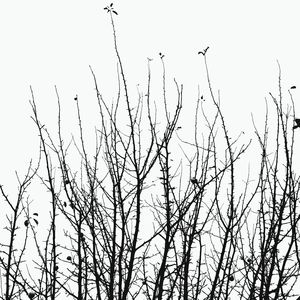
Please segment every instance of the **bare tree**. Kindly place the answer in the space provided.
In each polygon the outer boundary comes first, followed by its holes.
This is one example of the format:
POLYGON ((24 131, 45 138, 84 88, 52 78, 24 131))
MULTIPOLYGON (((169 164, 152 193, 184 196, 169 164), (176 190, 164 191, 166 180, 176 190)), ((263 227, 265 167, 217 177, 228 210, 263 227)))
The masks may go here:
POLYGON ((294 168, 294 139, 296 132, 292 130, 295 112, 291 90, 287 101, 283 94, 279 75, 279 96, 269 95, 274 111, 270 114, 268 104, 263 132, 254 127, 261 154, 257 161, 258 175, 249 174, 245 179, 240 176, 241 161, 246 159, 245 154, 254 144, 240 142, 242 133, 235 138, 231 134, 222 107, 220 94, 215 92, 210 77, 207 57, 209 48, 199 52, 199 58, 203 59, 208 93, 204 95, 198 87, 193 126, 190 136, 182 135, 181 119, 184 102, 183 86, 174 79, 171 85, 167 83, 165 56, 160 53, 162 90, 161 101, 155 99, 153 91, 151 60, 147 62, 148 72, 144 92, 138 90, 136 95, 130 92, 129 83, 119 51, 114 19, 118 14, 112 4, 106 8, 112 24, 113 46, 116 54, 118 87, 116 100, 111 102, 103 95, 94 70, 90 67, 99 114, 99 126, 95 127, 95 145, 91 152, 87 144, 91 137, 86 134, 80 98, 77 94, 74 100, 79 130, 67 141, 63 134, 63 103, 55 86, 58 108, 57 135, 51 134, 41 120, 38 111, 38 102, 31 88, 31 107, 40 142, 40 155, 37 169, 30 166, 24 180, 19 182, 19 193, 15 205, 0 186, 2 196, 13 214, 7 217, 8 243, 1 243, 0 269, 4 276, 1 280, 1 299, 19 299, 25 295, 32 299, 58 299, 62 298, 85 299, 160 299, 294 299, 298 297, 296 284, 300 271, 298 220, 299 179, 294 168), (24 202, 24 194, 34 177, 43 185, 49 200, 49 218, 46 233, 41 239, 37 231, 37 213, 31 214, 30 201, 24 202), (16 253, 16 238, 20 216, 25 216, 25 231, 20 252, 16 253), (29 237, 33 239, 34 251, 27 246, 29 237), (210 105, 209 113, 203 103, 204 97, 210 105), (276 125, 269 126, 269 121, 277 120, 276 125))
POLYGON ((8 206, 8 211, 6 215, 6 219, 9 224, 3 228, 8 232, 8 237, 4 232, 0 235, 3 237, 7 237, 8 242, 2 241, 2 238, 0 244, 1 248, 0 252, 1 254, 0 259, 1 277, 1 299, 15 299, 20 297, 24 292, 27 293, 27 282, 22 280, 21 267, 24 262, 24 256, 28 241, 28 234, 30 223, 31 222, 28 210, 28 199, 26 196, 27 190, 36 174, 37 169, 32 169, 32 163, 31 161, 23 180, 22 181, 17 173, 16 174, 18 182, 18 191, 14 202, 5 192, 3 185, 0 185, 1 196, 4 200, 4 203, 0 205, 4 208, 6 203, 8 206), (17 239, 17 233, 21 230, 22 226, 25 233, 22 238, 18 235, 17 239), (22 215, 26 217, 25 222, 24 220, 20 221, 22 215))

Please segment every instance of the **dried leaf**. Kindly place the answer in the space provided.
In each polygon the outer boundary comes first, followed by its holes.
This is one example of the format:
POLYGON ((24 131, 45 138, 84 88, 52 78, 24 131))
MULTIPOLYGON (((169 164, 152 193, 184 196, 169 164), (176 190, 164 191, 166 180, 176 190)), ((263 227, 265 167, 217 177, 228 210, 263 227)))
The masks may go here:
POLYGON ((199 51, 198 54, 200 54, 205 55, 209 48, 208 46, 207 48, 202 51, 199 51))
POLYGON ((38 225, 38 221, 35 219, 33 219, 37 225, 38 225))
POLYGON ((191 180, 190 180, 192 184, 197 184, 198 182, 199 181, 195 178, 191 178, 191 180))
POLYGON ((34 292, 30 292, 28 295, 29 298, 32 299, 34 298, 35 294, 34 292))

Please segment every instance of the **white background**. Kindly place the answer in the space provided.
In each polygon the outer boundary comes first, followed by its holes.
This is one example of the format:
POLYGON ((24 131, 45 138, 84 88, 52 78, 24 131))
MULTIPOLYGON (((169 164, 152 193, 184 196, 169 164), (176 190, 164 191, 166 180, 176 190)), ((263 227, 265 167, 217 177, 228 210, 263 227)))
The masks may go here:
MULTIPOLYGON (((119 46, 128 80, 133 92, 137 84, 145 85, 147 73, 147 57, 154 59, 153 64, 159 69, 159 52, 164 53, 168 78, 176 77, 177 81, 184 84, 184 106, 187 112, 190 106, 192 113, 197 96, 197 85, 204 72, 203 61, 197 52, 209 46, 208 57, 214 88, 221 91, 222 101, 225 116, 232 130, 245 130, 253 138, 253 129, 251 121, 251 111, 260 125, 265 111, 265 99, 270 91, 277 95, 278 60, 282 69, 284 95, 287 95, 287 89, 293 85, 299 86, 300 58, 299 28, 300 24, 298 1, 160 1, 130 0, 132 1, 115 1, 114 6, 119 15, 115 17, 119 46)), ((64 109, 64 119, 72 132, 72 125, 76 131, 75 108, 73 98, 78 93, 86 120, 93 113, 96 103, 92 78, 89 69, 90 64, 95 71, 102 91, 108 101, 114 97, 116 92, 116 61, 113 49, 112 31, 109 17, 103 8, 111 2, 87 0, 83 1, 73 0, 22 0, 17 1, 0 1, 0 135, 1 139, 0 156, 0 183, 6 185, 15 180, 15 169, 23 174, 30 158, 36 158, 39 144, 36 129, 30 117, 31 111, 29 103, 30 95, 29 85, 33 87, 42 118, 56 134, 55 124, 57 110, 54 84, 58 87, 64 109)), ((297 89, 293 91, 297 111, 299 93, 297 89)))

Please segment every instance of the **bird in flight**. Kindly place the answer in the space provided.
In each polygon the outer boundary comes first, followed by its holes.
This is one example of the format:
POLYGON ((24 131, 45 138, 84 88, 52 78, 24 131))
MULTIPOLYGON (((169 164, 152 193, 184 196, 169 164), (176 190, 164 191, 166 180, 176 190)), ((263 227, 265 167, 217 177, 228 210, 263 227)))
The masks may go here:
POLYGON ((295 118, 297 119, 293 120, 295 121, 296 125, 293 126, 293 129, 300 128, 300 119, 295 118))

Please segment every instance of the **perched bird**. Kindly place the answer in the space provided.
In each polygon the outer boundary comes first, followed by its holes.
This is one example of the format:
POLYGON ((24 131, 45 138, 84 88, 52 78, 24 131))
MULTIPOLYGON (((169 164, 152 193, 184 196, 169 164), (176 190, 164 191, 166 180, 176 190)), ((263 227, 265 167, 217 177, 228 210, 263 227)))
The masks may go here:
POLYGON ((293 130, 297 128, 300 128, 300 119, 297 119, 297 118, 293 121, 297 124, 293 126, 293 130))

